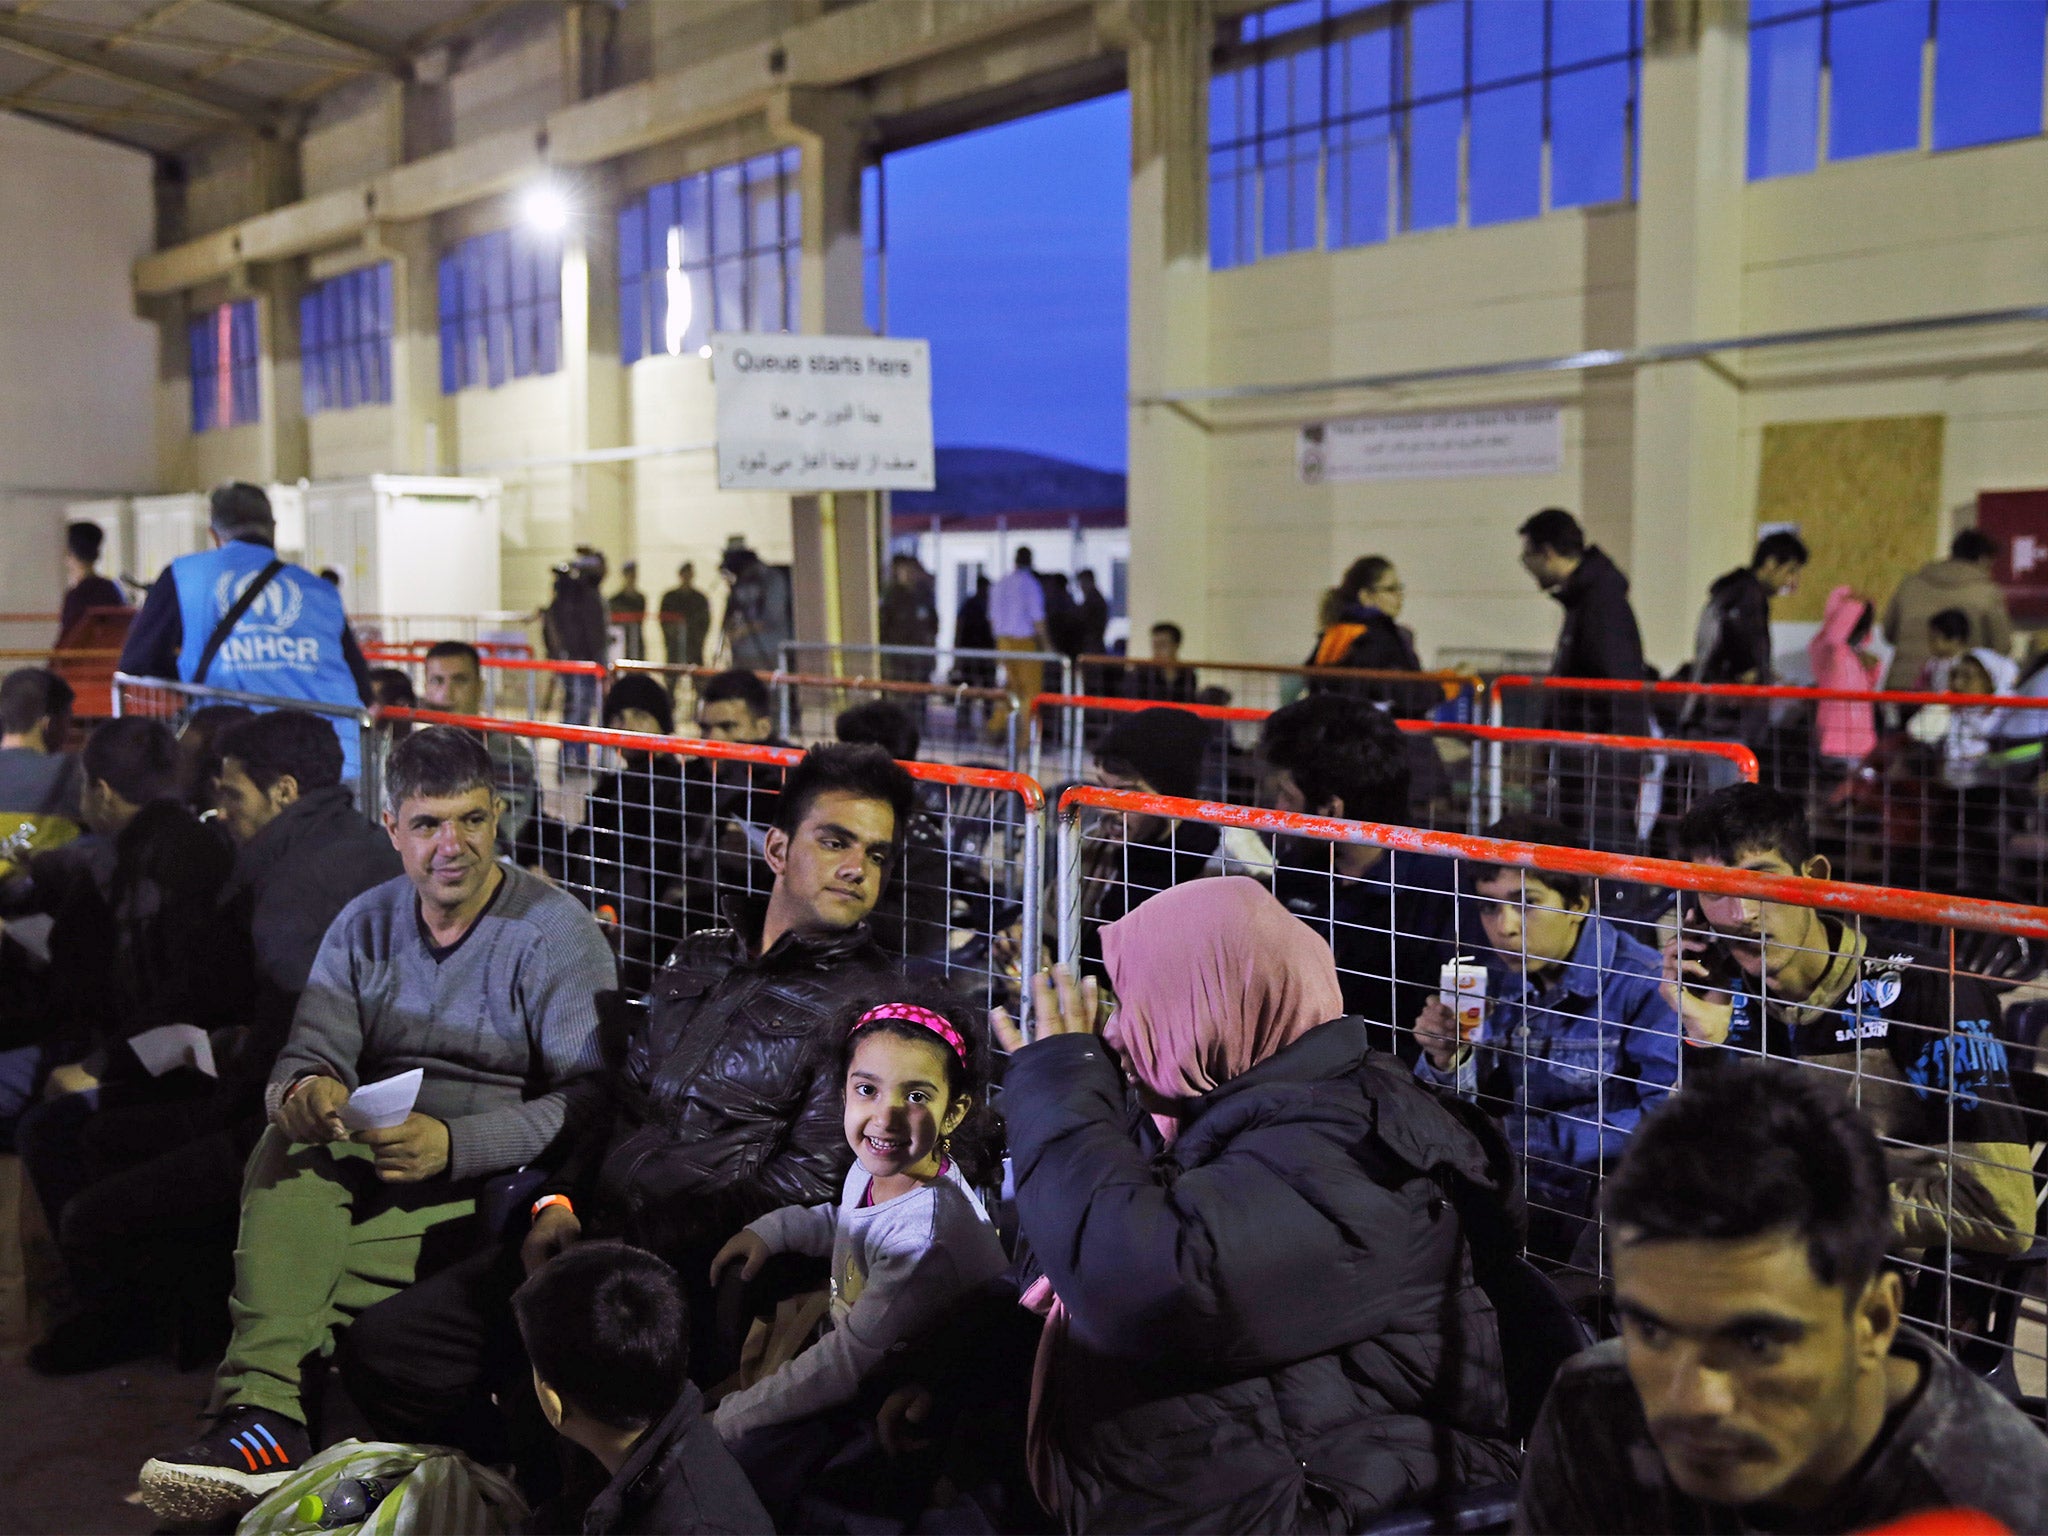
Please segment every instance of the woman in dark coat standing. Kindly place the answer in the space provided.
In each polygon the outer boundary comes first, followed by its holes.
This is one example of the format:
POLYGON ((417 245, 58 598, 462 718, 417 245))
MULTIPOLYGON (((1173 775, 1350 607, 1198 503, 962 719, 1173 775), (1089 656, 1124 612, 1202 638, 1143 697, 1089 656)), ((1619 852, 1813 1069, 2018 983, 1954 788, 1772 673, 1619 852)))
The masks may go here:
POLYGON ((1026 1300, 1050 1305, 1034 1381, 1029 1453, 1034 1487, 1070 1531, 1339 1531, 1515 1474, 1494 1310, 1476 1284, 1460 1212, 1503 1212, 1507 1170, 1459 1116, 1366 1042, 1363 1020, 1344 1017, 1331 952, 1254 880, 1232 877, 1195 882, 1154 896, 1105 930, 1103 952, 1119 1008, 1096 1037, 1094 985, 1038 979, 1039 1039, 1013 1055, 1003 1101, 1015 1162, 1022 1229, 1047 1278, 1026 1300), (1128 1113, 1126 1073, 1149 1117, 1128 1113))

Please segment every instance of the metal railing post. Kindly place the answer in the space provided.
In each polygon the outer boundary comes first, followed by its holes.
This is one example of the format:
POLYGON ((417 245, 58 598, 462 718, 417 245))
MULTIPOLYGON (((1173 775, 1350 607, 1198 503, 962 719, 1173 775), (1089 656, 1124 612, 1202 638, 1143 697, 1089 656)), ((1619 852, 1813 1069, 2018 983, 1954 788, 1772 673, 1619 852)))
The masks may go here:
MULTIPOLYGON (((1020 732, 1022 728, 1019 711, 1013 698, 1006 722, 1005 769, 1010 772, 1019 772, 1021 746, 1020 741, 1020 732)), ((1036 750, 1034 746, 1034 760, 1036 750)))
POLYGON ((779 739, 786 741, 793 740, 792 689, 784 672, 779 672, 775 675, 776 701, 776 727, 779 739))
MULTIPOLYGON (((1504 742, 1497 739, 1485 745, 1488 767, 1488 785, 1486 825, 1491 825, 1501 817, 1504 742)), ((1490 689, 1489 720, 1494 727, 1501 727, 1504 723, 1503 701, 1497 684, 1490 689)))
POLYGON ((1043 950, 1045 818, 1043 814, 1034 814, 1027 804, 1021 807, 1024 829, 1022 864, 1023 904, 1021 932, 1019 1007, 1020 1027, 1027 1041, 1035 1039, 1032 979, 1040 962, 1043 950))
POLYGON ((1081 840, 1078 806, 1070 813, 1062 806, 1056 810, 1049 807, 1047 815, 1057 815, 1057 864, 1055 878, 1055 894, 1057 917, 1057 961, 1072 970, 1078 966, 1080 951, 1081 892, 1080 887, 1081 840))
POLYGON ((375 710, 370 710, 361 715, 359 724, 360 804, 373 825, 379 823, 382 806, 383 755, 389 737, 379 728, 375 710))

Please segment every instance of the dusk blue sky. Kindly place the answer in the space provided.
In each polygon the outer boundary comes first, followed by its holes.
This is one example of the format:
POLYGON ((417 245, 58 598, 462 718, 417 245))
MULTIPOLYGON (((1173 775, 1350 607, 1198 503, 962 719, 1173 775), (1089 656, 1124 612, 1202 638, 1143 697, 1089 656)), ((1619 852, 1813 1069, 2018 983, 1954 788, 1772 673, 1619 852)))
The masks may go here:
POLYGON ((886 159, 889 333, 930 339, 933 357, 935 437, 939 446, 990 446, 1031 450, 1099 468, 1122 470, 1126 464, 1126 297, 1129 141, 1127 95, 1120 94, 895 154, 886 159))

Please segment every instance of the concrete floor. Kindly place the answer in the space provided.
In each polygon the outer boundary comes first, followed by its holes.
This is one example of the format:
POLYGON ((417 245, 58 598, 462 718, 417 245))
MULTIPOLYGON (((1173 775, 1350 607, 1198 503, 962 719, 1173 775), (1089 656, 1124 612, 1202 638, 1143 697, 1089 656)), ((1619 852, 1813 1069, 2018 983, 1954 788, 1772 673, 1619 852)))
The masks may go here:
POLYGON ((145 1533, 158 1524, 139 1503, 129 1503, 142 1462, 152 1455, 181 1448, 195 1438, 211 1377, 205 1370, 178 1374, 167 1359, 152 1359, 88 1375, 52 1381, 36 1376, 14 1355, 0 1361, 0 1531, 11 1533, 145 1533))

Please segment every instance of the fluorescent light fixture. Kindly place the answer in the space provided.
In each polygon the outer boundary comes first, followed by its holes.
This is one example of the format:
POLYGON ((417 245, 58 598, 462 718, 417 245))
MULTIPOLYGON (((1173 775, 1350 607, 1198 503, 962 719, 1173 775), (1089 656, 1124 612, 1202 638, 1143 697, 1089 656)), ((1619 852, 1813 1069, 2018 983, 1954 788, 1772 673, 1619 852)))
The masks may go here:
POLYGON ((563 189, 551 180, 544 180, 528 189, 522 199, 521 210, 524 220, 534 229, 545 234, 558 234, 566 228, 570 214, 569 201, 563 189))

